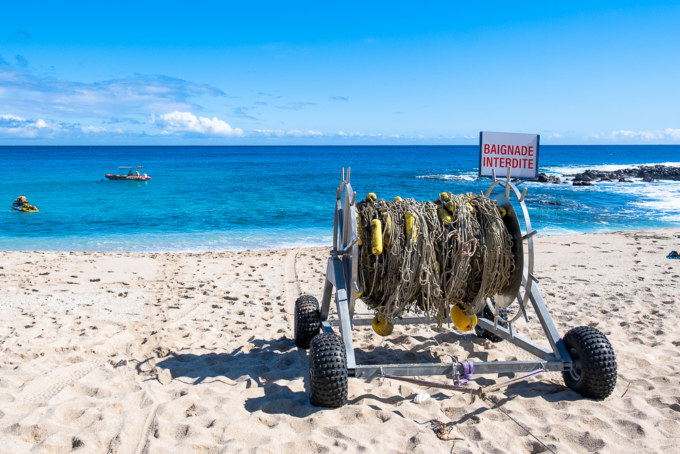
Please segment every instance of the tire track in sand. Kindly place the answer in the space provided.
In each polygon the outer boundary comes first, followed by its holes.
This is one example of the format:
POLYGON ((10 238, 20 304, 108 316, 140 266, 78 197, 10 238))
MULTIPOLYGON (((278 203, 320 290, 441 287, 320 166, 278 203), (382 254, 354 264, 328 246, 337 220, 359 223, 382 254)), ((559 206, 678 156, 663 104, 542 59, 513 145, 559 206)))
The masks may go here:
POLYGON ((67 387, 75 385, 83 378, 95 370, 105 366, 109 361, 110 355, 118 351, 129 342, 132 336, 124 331, 114 335, 101 344, 96 346, 99 351, 99 359, 95 361, 89 360, 70 363, 65 362, 55 368, 44 373, 25 383, 17 393, 15 403, 19 405, 35 405, 39 406, 47 404, 51 399, 67 387))
MULTIPOLYGON (((162 345, 168 330, 172 328, 197 307, 198 303, 191 305, 187 308, 182 308, 179 287, 178 276, 180 270, 174 255, 163 255, 160 267, 158 286, 154 300, 148 303, 151 308, 151 316, 142 321, 134 323, 130 326, 137 335, 137 354, 150 361, 148 374, 152 374, 158 355, 156 349, 162 345)), ((145 378, 140 385, 143 391, 144 398, 148 403, 148 409, 143 413, 134 415, 134 421, 121 432, 129 432, 131 436, 120 439, 116 449, 110 449, 109 452, 132 452, 139 454, 147 451, 152 430, 161 401, 152 390, 155 381, 147 382, 154 375, 150 375, 145 378)))
MULTIPOLYGON (((152 370, 155 369, 155 361, 162 358, 164 353, 163 342, 166 335, 170 335, 183 321, 187 317, 205 303, 204 299, 200 297, 189 296, 189 292, 197 291, 197 287, 193 283, 185 284, 180 276, 180 268, 174 255, 165 255, 160 268, 160 277, 159 288, 153 305, 157 308, 154 321, 141 323, 144 329, 139 330, 140 346, 144 345, 140 351, 141 355, 151 360, 149 366, 152 370)), ((136 440, 136 444, 128 443, 118 452, 132 452, 139 454, 148 452, 153 432, 158 425, 157 416, 159 407, 168 401, 157 396, 154 390, 156 385, 155 380, 141 382, 146 399, 151 402, 144 418, 144 423, 135 425, 134 429, 135 435, 130 437, 130 440, 136 440)), ((157 380, 163 384, 167 384, 157 375, 157 380)), ((137 421, 142 422, 140 417, 137 421)))
POLYGON ((286 255, 284 263, 284 288, 285 300, 290 313, 292 314, 294 310, 294 305, 296 300, 301 294, 301 288, 299 284, 298 275, 296 268, 297 258, 300 249, 291 249, 286 255))

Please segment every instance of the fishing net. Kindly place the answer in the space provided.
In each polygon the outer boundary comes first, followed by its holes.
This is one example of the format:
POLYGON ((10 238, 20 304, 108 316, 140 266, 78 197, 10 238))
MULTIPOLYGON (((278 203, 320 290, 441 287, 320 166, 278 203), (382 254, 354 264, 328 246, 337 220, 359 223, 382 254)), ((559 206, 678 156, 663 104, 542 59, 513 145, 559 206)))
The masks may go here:
POLYGON ((456 195, 445 192, 434 202, 420 202, 413 199, 377 200, 372 192, 364 201, 357 203, 357 229, 359 237, 359 276, 362 300, 375 311, 377 316, 391 320, 405 312, 421 313, 441 324, 447 319, 451 307, 457 305, 469 316, 481 312, 488 298, 500 293, 509 284, 515 264, 511 250, 512 240, 503 222, 502 214, 495 202, 481 195, 470 194, 456 195))

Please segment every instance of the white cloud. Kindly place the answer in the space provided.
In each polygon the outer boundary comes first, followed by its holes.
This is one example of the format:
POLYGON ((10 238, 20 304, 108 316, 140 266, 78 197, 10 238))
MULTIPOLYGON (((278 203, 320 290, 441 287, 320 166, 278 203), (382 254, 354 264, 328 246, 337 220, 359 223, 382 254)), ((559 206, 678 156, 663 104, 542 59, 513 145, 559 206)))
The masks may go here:
POLYGON ((323 136, 324 134, 318 131, 310 130, 304 131, 296 130, 292 130, 286 134, 291 136, 298 137, 316 137, 323 136))
POLYGON ((155 112, 191 111, 202 108, 193 101, 203 96, 217 97, 226 95, 221 90, 206 84, 201 84, 161 75, 154 76, 136 75, 132 77, 99 81, 87 83, 60 79, 47 75, 34 74, 27 69, 16 65, 4 64, 0 60, 0 106, 10 111, 19 113, 27 117, 42 117, 58 115, 60 119, 73 118, 80 120, 94 118, 119 118, 140 120, 155 112))
POLYGON ((27 120, 21 117, 12 115, 0 115, 0 137, 15 138, 50 138, 62 130, 61 125, 50 123, 42 119, 34 120, 27 120))
POLYGON ((198 117, 190 112, 185 112, 176 111, 164 114, 158 117, 152 116, 152 123, 163 130, 161 134, 179 134, 196 135, 210 137, 223 136, 221 137, 243 136, 243 130, 239 128, 233 128, 226 122, 217 118, 198 117))
POLYGON ((256 129, 252 131, 256 135, 271 137, 322 137, 326 135, 320 131, 310 130, 305 131, 297 130, 286 131, 282 130, 272 130, 256 129))
POLYGON ((680 129, 676 129, 666 128, 664 131, 666 135, 674 140, 680 140, 680 129))
POLYGON ((102 126, 92 125, 83 125, 76 123, 57 122, 40 118, 34 120, 26 119, 16 115, 6 114, 0 116, 0 138, 15 139, 50 139, 71 137, 94 136, 98 135, 102 136, 115 134, 116 135, 124 135, 126 132, 119 128, 110 129, 102 126))
POLYGON ((270 130, 260 129, 256 129, 252 131, 257 135, 265 136, 270 137, 282 137, 286 135, 286 132, 282 130, 270 130))
POLYGON ((662 130, 652 130, 642 131, 622 130, 614 131, 608 134, 598 135, 592 136, 597 139, 602 139, 623 140, 631 142, 643 142, 647 143, 651 142, 658 143, 662 143, 676 141, 680 141, 680 129, 667 128, 662 130))
POLYGON ((109 132, 106 128, 99 126, 83 126, 82 128, 81 126, 81 131, 86 134, 97 134, 109 132))
MULTIPOLYGON (((350 137, 348 138, 360 137, 381 138, 385 135, 376 133, 372 134, 368 134, 357 132, 348 132, 340 130, 336 134, 336 136, 341 137, 350 137)), ((394 134, 388 137, 395 138, 403 138, 403 136, 394 134)))

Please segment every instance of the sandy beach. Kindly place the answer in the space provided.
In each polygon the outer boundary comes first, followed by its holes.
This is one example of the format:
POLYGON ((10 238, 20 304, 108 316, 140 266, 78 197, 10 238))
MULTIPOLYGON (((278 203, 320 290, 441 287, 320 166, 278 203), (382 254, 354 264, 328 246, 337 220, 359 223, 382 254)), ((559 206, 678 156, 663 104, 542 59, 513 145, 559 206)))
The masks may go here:
MULTIPOLYGON (((234 452, 290 453, 327 452, 425 452, 489 453, 674 452, 680 442, 680 366, 677 361, 680 338, 679 311, 680 261, 665 258, 671 250, 680 251, 680 230, 537 237, 535 273, 542 293, 560 333, 581 325, 596 327, 608 336, 618 361, 618 382, 612 395, 602 402, 584 398, 565 387, 560 373, 546 373, 492 393, 487 399, 390 380, 349 379, 349 404, 337 409, 321 409, 308 403, 308 355, 293 343, 293 306, 301 294, 321 295, 329 248, 209 253, 142 253, 0 252, 0 445, 3 452, 97 453, 234 452), (428 392, 431 398, 416 404, 414 396, 428 392), (441 440, 435 429, 449 433, 441 440)), ((506 342, 497 343, 434 325, 396 326, 393 335, 382 339, 369 328, 356 328, 354 335, 359 360, 399 362, 427 361, 452 355, 488 360, 531 359, 527 353, 506 342)), ((543 339, 537 320, 532 316, 529 323, 519 322, 516 329, 531 339, 543 339)), ((504 380, 508 377, 476 376, 471 388, 504 380)))

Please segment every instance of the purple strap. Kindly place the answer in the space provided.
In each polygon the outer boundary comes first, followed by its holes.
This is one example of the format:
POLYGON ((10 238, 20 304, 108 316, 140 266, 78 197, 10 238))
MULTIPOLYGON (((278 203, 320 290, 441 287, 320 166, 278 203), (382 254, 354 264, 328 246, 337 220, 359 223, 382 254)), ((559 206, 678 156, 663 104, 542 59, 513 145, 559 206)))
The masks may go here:
POLYGON ((463 361, 462 364, 463 365, 464 373, 462 377, 464 379, 471 379, 472 376, 474 372, 474 363, 470 361, 463 361))
POLYGON ((454 380, 454 386, 462 386, 467 384, 472 377, 474 370, 474 363, 470 361, 464 361, 460 364, 463 366, 463 374, 460 378, 460 380, 454 380))

